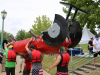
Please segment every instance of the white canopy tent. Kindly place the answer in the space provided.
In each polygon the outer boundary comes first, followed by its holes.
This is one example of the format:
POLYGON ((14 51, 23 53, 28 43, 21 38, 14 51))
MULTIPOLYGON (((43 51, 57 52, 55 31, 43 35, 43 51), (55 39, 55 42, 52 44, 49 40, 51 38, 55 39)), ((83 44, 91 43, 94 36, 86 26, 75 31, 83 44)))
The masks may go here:
POLYGON ((90 32, 89 29, 88 30, 86 26, 85 25, 82 31, 82 37, 79 43, 80 44, 87 44, 89 41, 91 37, 95 38, 95 35, 90 32))

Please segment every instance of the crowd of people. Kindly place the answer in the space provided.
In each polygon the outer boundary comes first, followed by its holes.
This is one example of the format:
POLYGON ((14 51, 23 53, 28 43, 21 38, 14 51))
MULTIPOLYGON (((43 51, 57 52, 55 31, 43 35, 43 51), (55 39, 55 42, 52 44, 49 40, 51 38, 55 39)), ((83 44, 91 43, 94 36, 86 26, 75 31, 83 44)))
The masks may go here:
MULTIPOLYGON (((24 75, 30 75, 30 71, 32 74, 33 75, 43 75, 43 72, 42 63, 41 63, 43 59, 44 55, 44 53, 43 53, 38 50, 37 51, 34 44, 32 44, 31 43, 30 48, 28 48, 29 45, 32 40, 32 37, 26 45, 25 48, 30 57, 29 59, 24 59, 21 55, 20 58, 20 69, 19 73, 23 72, 22 71, 22 64, 26 64, 24 65, 23 74, 24 75)), ((57 70, 56 75, 68 75, 68 65, 70 58, 69 54, 66 52, 65 47, 61 46, 59 49, 59 54, 56 59, 55 63, 48 69, 47 68, 47 72, 48 72, 52 69, 56 67, 57 67, 57 70)), ((14 75, 15 75, 15 71, 16 59, 17 54, 14 52, 13 45, 12 46, 13 42, 12 42, 10 43, 9 43, 4 46, 6 55, 6 62, 5 67, 6 75, 11 75, 9 74, 14 75)), ((98 56, 98 53, 100 56, 100 42, 99 37, 100 36, 96 35, 94 40, 93 36, 90 41, 88 43, 88 49, 90 54, 94 54, 93 55, 94 58, 98 56)), ((0 74, 2 71, 2 62, 3 54, 0 48, 0 74)), ((95 63, 95 59, 93 60, 94 64, 94 68, 96 68, 95 63)))
MULTIPOLYGON (((32 44, 31 43, 30 48, 28 48, 29 45, 32 40, 32 37, 26 45, 25 48, 30 57, 29 59, 24 59, 21 55, 20 58, 20 69, 19 73, 23 72, 22 71, 22 64, 26 64, 24 65, 23 74, 24 75, 30 75, 30 71, 32 74, 33 75, 43 75, 43 72, 42 63, 41 63, 43 59, 44 55, 44 53, 43 53, 38 50, 37 51, 34 44, 32 44)), ((47 72, 48 72, 52 69, 56 67, 57 67, 57 70, 56 75, 68 75, 68 65, 70 58, 69 54, 66 52, 65 47, 61 46, 59 49, 59 54, 56 59, 55 63, 48 69, 47 68, 47 72)), ((6 55, 6 62, 5 67, 6 75, 11 75, 9 74, 14 75, 15 75, 15 71, 16 59, 17 54, 14 52, 13 45, 12 46, 13 42, 12 42, 10 43, 9 43, 4 46, 6 55)), ((100 42, 99 37, 100 36, 96 35, 94 40, 93 36, 91 39, 88 43, 88 49, 90 54, 94 54, 93 55, 94 58, 98 56, 98 53, 100 56, 100 42)), ((1 52, 1 48, 0 51, 0 74, 2 71, 2 63, 3 53, 1 52)), ((95 59, 93 60, 94 64, 94 68, 96 68, 95 63, 95 59)))
MULTIPOLYGON (((23 73, 23 75, 30 75, 30 71, 32 74, 33 75, 43 75, 43 72, 42 63, 41 63, 43 59, 44 55, 44 53, 43 53, 38 50, 37 51, 34 44, 32 44, 31 43, 30 48, 28 48, 29 44, 32 40, 32 37, 29 42, 26 44, 25 48, 30 57, 29 59, 24 59, 21 55, 20 60, 20 69, 19 73, 23 72, 22 71, 22 66, 23 62, 25 63, 23 73)), ((68 75, 68 65, 70 58, 69 54, 66 52, 64 47, 62 45, 59 49, 59 55, 57 57, 55 63, 46 71, 48 72, 55 67, 57 67, 57 70, 56 75, 61 75, 65 74, 63 75, 68 75)), ((12 46, 13 42, 9 42, 11 43, 6 44, 4 48, 5 48, 6 58, 6 62, 5 67, 6 75, 15 75, 15 71, 16 59, 17 54, 14 52, 13 45, 12 46)), ((0 57, 3 57, 3 54, 0 54, 0 57)), ((0 63, 2 63, 1 61, 0 63)))

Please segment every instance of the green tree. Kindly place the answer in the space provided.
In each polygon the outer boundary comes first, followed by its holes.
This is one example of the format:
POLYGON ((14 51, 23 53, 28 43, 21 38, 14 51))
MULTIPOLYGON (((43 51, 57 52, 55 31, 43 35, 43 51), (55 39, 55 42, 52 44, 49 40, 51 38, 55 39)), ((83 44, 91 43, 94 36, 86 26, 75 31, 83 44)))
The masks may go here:
MULTIPOLYGON (((3 36, 3 40, 8 40, 6 41, 11 42, 11 38, 15 36, 12 35, 14 34, 8 33, 4 31, 3 36)), ((1 36, 0 38, 0 44, 1 42, 1 36)), ((1 35, 1 30, 0 32, 0 37, 1 35)))
POLYGON ((18 31, 16 37, 15 37, 17 41, 24 40, 25 38, 25 34, 26 34, 25 30, 22 30, 22 29, 18 31))
MULTIPOLYGON (((100 16, 99 18, 100 12, 99 14, 100 10, 100 0, 61 0, 64 1, 68 1, 66 2, 70 3, 75 6, 81 9, 86 11, 87 13, 88 11, 88 15, 80 13, 79 12, 75 18, 76 21, 80 21, 78 22, 80 23, 82 27, 85 27, 83 26, 87 24, 87 29, 88 27, 93 34, 97 34, 95 30, 96 26, 98 28, 100 28, 100 16)), ((66 8, 63 8, 64 13, 68 13, 68 9, 67 11, 66 8)))
POLYGON ((25 37, 25 39, 33 37, 29 32, 26 32, 25 37))
POLYGON ((45 15, 41 16, 43 17, 38 16, 40 17, 36 17, 36 21, 33 22, 36 24, 32 25, 32 27, 31 31, 38 36, 42 35, 41 34, 41 31, 44 31, 51 27, 52 21, 50 21, 50 19, 45 15))
POLYGON ((27 31, 21 29, 21 30, 18 31, 16 36, 15 37, 16 40, 18 41, 22 40, 33 37, 29 32, 25 32, 27 31))
POLYGON ((98 36, 100 37, 100 32, 99 30, 98 36))

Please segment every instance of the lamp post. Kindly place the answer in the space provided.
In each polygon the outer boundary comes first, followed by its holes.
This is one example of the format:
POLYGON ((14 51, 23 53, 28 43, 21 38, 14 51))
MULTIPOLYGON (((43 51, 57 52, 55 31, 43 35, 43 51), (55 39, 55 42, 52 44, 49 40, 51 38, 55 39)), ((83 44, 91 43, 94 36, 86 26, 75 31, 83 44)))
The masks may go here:
POLYGON ((2 27, 1 40, 1 48, 3 52, 2 44, 3 42, 3 38, 4 26, 4 20, 7 14, 8 13, 4 10, 1 12, 2 20, 3 18, 2 23, 2 27))

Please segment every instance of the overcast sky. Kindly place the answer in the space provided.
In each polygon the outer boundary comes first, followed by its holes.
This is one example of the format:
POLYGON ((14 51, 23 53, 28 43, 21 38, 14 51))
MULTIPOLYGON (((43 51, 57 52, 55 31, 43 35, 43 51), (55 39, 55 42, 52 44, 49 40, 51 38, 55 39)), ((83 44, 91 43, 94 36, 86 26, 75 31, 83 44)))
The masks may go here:
MULTIPOLYGON (((50 18, 51 21, 55 20, 54 19, 55 14, 59 14, 63 16, 64 17, 66 17, 66 13, 65 15, 63 11, 62 12, 62 7, 65 7, 61 4, 60 3, 61 0, 0 0, 0 12, 4 10, 7 12, 7 15, 4 21, 4 31, 5 31, 14 35, 15 37, 16 35, 16 34, 19 30, 24 29, 25 31, 29 31, 30 28, 31 30, 33 23, 34 25, 34 21, 37 19, 35 18, 41 16, 42 18, 42 15, 45 15, 50 18)), ((2 30, 2 16, 0 19, 0 30, 2 30)))

